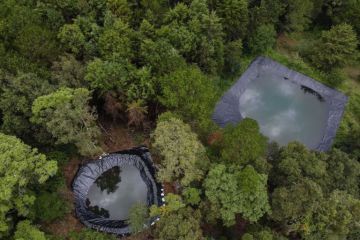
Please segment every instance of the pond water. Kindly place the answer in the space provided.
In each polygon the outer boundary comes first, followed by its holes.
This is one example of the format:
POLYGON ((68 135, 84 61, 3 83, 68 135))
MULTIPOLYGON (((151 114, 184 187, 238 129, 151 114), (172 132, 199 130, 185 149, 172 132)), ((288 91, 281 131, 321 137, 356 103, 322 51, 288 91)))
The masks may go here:
POLYGON ((147 186, 141 177, 139 169, 131 165, 125 165, 120 168, 116 167, 112 168, 105 172, 98 178, 96 180, 89 190, 86 203, 89 209, 97 214, 105 217, 111 220, 124 220, 128 219, 129 211, 133 204, 138 203, 146 204, 147 200, 147 186))
POLYGON ((256 119, 260 126, 261 132, 271 140, 283 145, 295 140, 301 142, 311 148, 315 148, 322 138, 324 134, 327 122, 329 111, 329 106, 319 94, 308 88, 295 83, 274 73, 267 71, 259 71, 257 77, 250 82, 245 90, 240 97, 239 102, 239 109, 242 116, 256 119))

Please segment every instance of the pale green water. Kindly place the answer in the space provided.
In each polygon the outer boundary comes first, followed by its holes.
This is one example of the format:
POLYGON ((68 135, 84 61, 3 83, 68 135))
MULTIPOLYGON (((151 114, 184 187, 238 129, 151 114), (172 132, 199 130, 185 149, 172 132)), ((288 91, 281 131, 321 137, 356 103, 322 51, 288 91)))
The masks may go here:
POLYGON ((146 204, 147 200, 147 186, 141 177, 140 172, 137 168, 131 165, 126 165, 121 168, 115 167, 103 173, 89 189, 87 203, 89 209, 98 214, 113 220, 124 220, 128 219, 129 211, 134 203, 138 202, 146 204))
POLYGON ((243 117, 249 117, 257 120, 260 126, 261 132, 271 140, 283 145, 295 140, 300 142, 311 148, 315 148, 322 138, 326 127, 328 116, 328 104, 324 101, 314 94, 307 92, 300 86, 275 74, 268 73, 260 70, 258 77, 250 82, 240 98, 240 111, 243 117))

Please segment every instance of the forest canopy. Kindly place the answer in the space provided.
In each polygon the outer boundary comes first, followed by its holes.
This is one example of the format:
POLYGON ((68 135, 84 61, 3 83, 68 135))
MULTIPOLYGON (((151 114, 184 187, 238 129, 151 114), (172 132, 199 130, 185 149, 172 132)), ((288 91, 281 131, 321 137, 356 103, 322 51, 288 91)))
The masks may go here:
POLYGON ((85 228, 75 217, 70 185, 79 165, 95 159, 105 152, 116 151, 143 144, 149 147, 158 170, 156 176, 158 181, 164 184, 167 204, 162 206, 133 205, 129 221, 134 239, 226 239, 233 240, 267 239, 339 239, 354 240, 360 238, 360 59, 359 49, 360 29, 360 0, 354 0, 139 0, 1 0, 0 8, 0 239, 73 240, 81 239, 112 240, 118 237, 85 228), (344 93, 350 98, 332 148, 327 153, 312 151, 296 141, 284 146, 271 142, 261 134, 260 127, 255 120, 247 118, 239 123, 220 128, 212 121, 211 116, 216 103, 221 96, 245 70, 251 61, 260 55, 264 55, 344 93), (150 216, 161 216, 154 226, 147 228, 143 225, 150 216))

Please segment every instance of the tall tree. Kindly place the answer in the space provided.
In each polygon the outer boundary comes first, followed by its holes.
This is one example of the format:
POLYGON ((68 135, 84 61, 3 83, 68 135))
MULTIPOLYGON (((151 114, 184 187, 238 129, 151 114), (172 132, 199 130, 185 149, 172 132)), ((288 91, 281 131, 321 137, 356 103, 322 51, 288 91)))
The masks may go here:
POLYGON ((205 155, 205 148, 198 139, 196 134, 192 132, 189 126, 179 119, 171 118, 164 121, 159 121, 153 134, 154 140, 154 147, 158 149, 163 158, 158 173, 158 178, 162 181, 170 182, 176 180, 180 180, 180 183, 185 186, 190 184, 193 181, 202 179, 205 169, 207 159, 205 155))
POLYGON ((242 169, 238 169, 238 167, 227 167, 221 163, 212 167, 207 176, 204 182, 205 194, 211 203, 219 213, 220 217, 226 226, 232 226, 235 222, 235 215, 240 213, 244 219, 251 221, 256 221, 262 217, 266 213, 270 211, 270 207, 268 201, 267 186, 267 175, 257 173, 252 166, 248 166, 242 169))
POLYGON ((76 145, 80 154, 86 156, 95 155, 101 152, 101 148, 98 146, 97 141, 100 131, 96 123, 97 116, 95 114, 94 110, 90 108, 89 104, 90 96, 90 91, 83 88, 74 89, 64 88, 47 95, 39 97, 34 101, 32 108, 33 115, 31 120, 35 123, 44 126, 47 130, 56 139, 58 144, 63 144, 72 143, 76 145))
POLYGON ((286 31, 302 31, 306 29, 311 21, 311 18, 313 10, 313 4, 312 0, 284 0, 285 10, 284 18, 283 27, 286 31))
POLYGON ((211 115, 218 95, 218 91, 211 79, 205 75, 196 67, 186 67, 171 73, 163 77, 160 81, 160 85, 162 89, 162 94, 159 98, 161 103, 169 109, 181 115, 186 120, 200 127, 203 132, 209 132, 213 126, 213 122, 211 120, 211 115))
POLYGON ((205 72, 213 74, 217 73, 222 70, 223 64, 223 50, 222 26, 219 19, 215 13, 209 11, 205 0, 195 0, 188 6, 182 3, 177 4, 174 8, 169 11, 164 20, 164 25, 157 31, 160 37, 168 40, 184 57, 188 63, 195 63, 205 72))
POLYGON ((156 223, 155 234, 155 238, 161 240, 199 240, 203 239, 202 231, 200 225, 200 219, 199 212, 195 211, 190 208, 183 208, 179 210, 163 216, 161 217, 159 222, 156 223))
POLYGON ((16 231, 14 236, 14 240, 47 240, 44 233, 39 230, 39 229, 32 225, 31 226, 31 222, 27 220, 20 222, 17 224, 16 231))
POLYGON ((222 24, 224 28, 224 31, 226 35, 226 39, 230 41, 236 40, 240 38, 244 38, 247 33, 247 27, 249 20, 248 1, 244 0, 225 0, 223 1, 219 1, 218 5, 216 9, 217 14, 220 16, 222 24))
POLYGON ((2 129, 5 133, 14 134, 19 137, 28 139, 31 136, 30 131, 34 129, 29 120, 31 116, 31 103, 39 96, 49 93, 52 87, 47 81, 36 74, 30 73, 23 74, 21 73, 15 76, 0 72, 0 108, 2 112, 2 129))
POLYGON ((135 203, 131 208, 129 214, 129 218, 128 222, 132 233, 138 233, 144 230, 148 220, 149 209, 148 208, 145 204, 139 203, 135 203))
POLYGON ((320 38, 317 43, 313 51, 313 53, 310 57, 314 65, 323 70, 329 71, 335 68, 341 68, 354 59, 358 43, 357 37, 351 25, 345 24, 341 24, 332 27, 329 31, 323 31, 320 38))
POLYGON ((233 163, 241 165, 252 164, 256 160, 265 156, 267 145, 267 139, 260 132, 259 126, 255 120, 246 118, 240 122, 236 125, 227 125, 224 130, 222 138, 220 141, 220 148, 221 160, 228 163, 233 163))
POLYGON ((1 191, 0 198, 1 205, 0 212, 0 236, 5 237, 12 221, 11 217, 16 213, 21 216, 26 216, 29 212, 29 207, 35 202, 35 197, 33 193, 30 189, 32 185, 44 183, 48 178, 56 173, 57 169, 56 161, 48 161, 45 156, 45 155, 38 153, 37 149, 33 149, 15 137, 0 133, 0 193, 1 191))

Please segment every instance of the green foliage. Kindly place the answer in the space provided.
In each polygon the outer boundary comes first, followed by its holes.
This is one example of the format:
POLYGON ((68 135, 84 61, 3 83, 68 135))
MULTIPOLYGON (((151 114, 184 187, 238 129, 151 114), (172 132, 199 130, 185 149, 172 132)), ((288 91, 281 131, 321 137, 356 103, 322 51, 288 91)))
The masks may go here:
POLYGON ((14 240, 46 240, 45 234, 39 230, 39 229, 32 225, 31 226, 31 222, 27 220, 25 220, 23 221, 18 223, 16 229, 15 235, 14 236, 14 240))
POLYGON ((110 60, 121 59, 131 59, 133 55, 131 45, 131 41, 132 29, 125 23, 121 19, 116 19, 114 22, 106 26, 105 27, 104 32, 100 35, 98 44, 101 55, 105 58, 110 60))
POLYGON ((142 231, 143 230, 147 223, 149 211, 148 207, 144 204, 140 203, 135 203, 131 208, 129 212, 129 218, 128 222, 130 226, 132 234, 133 233, 138 233, 142 231))
POLYGON ((150 216, 152 217, 159 216, 164 216, 177 211, 180 209, 184 208, 186 205, 184 204, 182 199, 181 196, 171 193, 170 193, 165 196, 165 200, 166 204, 162 206, 158 207, 160 206, 152 205, 150 208, 150 216))
POLYGON ((314 239, 328 239, 337 237, 339 239, 345 239, 351 230, 357 227, 360 222, 360 200, 355 198, 350 195, 340 191, 334 191, 329 198, 322 202, 320 209, 313 215, 311 225, 311 231, 310 236, 314 239))
POLYGON ((310 215, 318 210, 320 202, 322 201, 323 196, 322 191, 320 186, 311 180, 305 179, 300 182, 294 184, 289 187, 281 187, 275 189, 272 195, 272 213, 271 217, 276 220, 284 223, 290 222, 298 228, 301 228, 310 215))
POLYGON ((68 235, 68 239, 71 240, 85 240, 83 239, 90 240, 114 240, 118 239, 114 236, 109 234, 103 233, 93 230, 86 228, 85 228, 78 232, 72 232, 68 235))
POLYGON ((58 37, 60 41, 64 46, 67 50, 75 54, 79 54, 82 51, 85 44, 85 37, 82 32, 80 28, 77 24, 73 23, 74 24, 66 24, 62 26, 58 34, 58 37))
POLYGON ((20 53, 32 60, 38 60, 51 61, 58 54, 59 50, 57 47, 57 43, 55 39, 55 34, 42 26, 28 25, 21 30, 18 35, 14 41, 14 46, 18 49, 20 53))
POLYGON ((205 72, 214 74, 220 72, 223 66, 223 51, 222 26, 220 22, 220 18, 213 12, 209 11, 205 0, 193 0, 189 7, 182 3, 178 4, 165 15, 164 24, 158 31, 160 37, 168 39, 169 41, 189 63, 196 63, 205 72))
POLYGON ((269 229, 255 229, 257 230, 252 230, 251 233, 246 233, 242 236, 241 240, 282 240, 287 239, 277 234, 276 234, 269 229))
MULTIPOLYGON (((338 150, 333 150, 328 153, 320 153, 308 150, 300 144, 296 143, 292 143, 287 146, 280 149, 278 159, 274 165, 274 176, 271 176, 270 181, 276 186, 272 194, 272 218, 280 222, 285 231, 290 232, 298 232, 310 239, 326 239, 330 236, 339 235, 340 239, 349 233, 350 224, 349 219, 353 217, 342 210, 342 207, 335 205, 336 201, 346 203, 345 199, 357 199, 359 195, 359 188, 358 184, 360 176, 359 171, 360 166, 359 162, 351 158, 346 154, 338 150), (329 205, 332 205, 333 209, 329 209, 329 205), (344 200, 336 200, 331 198, 342 199, 344 200)), ((353 207, 343 207, 347 209, 353 209, 354 213, 358 212, 356 200, 352 201, 353 207)), ((354 218, 353 222, 359 221, 354 218)))
POLYGON ((242 44, 242 40, 239 39, 239 40, 232 41, 227 43, 225 47, 225 54, 224 58, 225 62, 224 66, 225 68, 225 72, 232 73, 232 74, 236 73, 239 69, 242 55, 242 51, 243 47, 242 44))
POLYGON ((241 165, 245 165, 255 160, 264 156, 266 151, 267 143, 267 139, 260 132, 259 126, 255 120, 246 118, 235 126, 233 125, 227 125, 224 130, 222 139, 220 144, 221 146, 220 155, 221 153, 221 160, 228 163, 233 163, 241 165))
POLYGON ((197 205, 199 204, 201 200, 200 193, 201 193, 200 189, 196 188, 188 187, 183 190, 182 195, 184 197, 184 201, 188 204, 193 205, 197 205))
POLYGON ((97 139, 100 133, 100 131, 96 124, 96 116, 93 110, 89 107, 88 102, 90 98, 90 93, 87 89, 81 88, 76 89, 64 88, 50 94, 39 97, 34 101, 32 108, 33 116, 31 120, 35 123, 44 126, 47 130, 56 139, 58 144, 63 144, 72 143, 76 145, 80 154, 86 156, 95 155, 101 152, 101 148, 97 145, 97 139))
POLYGON ((170 120, 158 122, 157 126, 153 134, 154 142, 153 146, 159 151, 163 158, 157 174, 158 180, 169 182, 176 180, 180 180, 181 184, 185 186, 189 185, 192 181, 201 180, 204 174, 207 159, 205 155, 205 148, 199 141, 196 135, 191 131, 190 126, 180 120, 175 118, 168 119, 170 120))
POLYGON ((80 61, 76 60, 74 56, 70 54, 66 54, 66 55, 60 57, 58 61, 53 62, 52 68, 52 78, 56 83, 58 85, 62 87, 69 87, 78 88, 83 86, 87 86, 84 80, 85 70, 84 66, 80 61))
POLYGON ((234 167, 227 167, 221 163, 212 167, 207 176, 204 182, 205 193, 210 202, 215 206, 215 211, 219 212, 221 218, 226 226, 232 226, 235 222, 235 215, 240 213, 244 219, 251 221, 256 221, 262 217, 266 213, 270 211, 266 186, 267 182, 267 176, 263 174, 258 174, 253 167, 248 166, 243 169, 239 169, 234 167))
POLYGON ((140 52, 144 65, 150 68, 153 74, 161 76, 165 74, 169 74, 179 68, 185 66, 185 61, 183 58, 173 46, 165 40, 161 40, 154 41, 150 39, 144 39, 141 44, 141 48, 140 52))
POLYGON ((214 128, 213 123, 210 118, 218 95, 218 93, 211 78, 210 79, 205 75, 196 67, 186 67, 188 68, 178 70, 165 76, 161 81, 162 95, 160 98, 160 102, 170 110, 174 110, 174 112, 180 114, 184 119, 189 121, 200 128, 201 132, 210 132, 211 129, 214 128))
POLYGON ((358 159, 360 159, 360 94, 353 92, 350 97, 342 120, 336 136, 335 142, 335 146, 348 153, 354 155, 358 159))
POLYGON ((126 61, 104 61, 100 59, 95 59, 88 64, 86 70, 85 80, 90 83, 91 88, 105 92, 111 90, 115 90, 120 95, 124 95, 129 103, 138 100, 147 101, 154 97, 154 88, 149 69, 145 67, 138 69, 136 69, 133 65, 126 61))
POLYGON ((173 212, 160 218, 160 220, 156 224, 155 235, 155 239, 164 240, 198 240, 203 239, 202 232, 200 225, 200 219, 199 212, 191 210, 191 208, 183 208, 177 212, 173 212))
POLYGON ((0 192, 2 193, 0 196, 1 205, 0 212, 0 236, 6 235, 9 225, 11 221, 9 211, 13 209, 16 209, 18 215, 25 216, 29 213, 29 208, 34 202, 36 198, 29 188, 34 184, 43 184, 48 178, 56 173, 57 170, 56 161, 47 161, 45 155, 38 153, 37 149, 33 149, 15 137, 0 133, 0 192))
POLYGON ((244 0, 226 0, 222 1, 219 1, 216 11, 221 19, 222 24, 224 28, 224 31, 228 40, 236 40, 240 38, 245 38, 247 31, 247 25, 249 20, 248 5, 248 1, 244 0))
POLYGON ((301 182, 304 178, 308 178, 320 185, 325 193, 329 193, 336 189, 347 191, 355 196, 359 196, 359 188, 357 185, 360 175, 358 172, 360 165, 357 161, 346 154, 338 150, 333 150, 326 154, 307 150, 306 147, 298 143, 290 143, 289 145, 281 149, 279 158, 274 165, 274 174, 272 182, 279 186, 288 186, 292 183, 301 182))
POLYGON ((302 31, 306 29, 311 21, 311 19, 313 8, 313 1, 311 0, 284 0, 286 12, 285 10, 285 19, 283 28, 287 31, 302 31))
POLYGON ((275 45, 276 41, 276 32, 273 25, 260 25, 256 30, 254 34, 250 39, 249 42, 249 47, 252 53, 255 54, 260 54, 270 49, 275 45))
POLYGON ((313 64, 317 67, 324 70, 329 71, 335 68, 340 68, 342 67, 354 58, 358 42, 356 35, 351 25, 345 24, 341 24, 332 27, 329 31, 323 31, 320 38, 317 43, 310 58, 313 64))
POLYGON ((251 7, 249 11, 250 15, 249 32, 251 33, 257 29, 261 26, 267 24, 272 25, 278 28, 280 24, 280 16, 282 16, 285 12, 285 5, 286 7, 285 1, 281 0, 262 0, 260 1, 254 1, 251 3, 255 6, 249 6, 251 7))
POLYGON ((56 192, 42 192, 38 194, 37 195, 36 199, 32 208, 33 213, 33 217, 41 221, 45 221, 47 222, 52 221, 57 219, 61 219, 64 215, 68 213, 70 209, 69 208, 68 203, 63 199, 61 195, 56 192))
POLYGON ((2 129, 5 133, 14 134, 20 137, 29 137, 31 130, 34 129, 29 120, 31 116, 31 104, 37 97, 47 93, 51 90, 51 87, 47 81, 39 77, 38 75, 29 73, 27 74, 20 74, 16 76, 6 75, 1 75, 0 71, 0 83, 1 87, 0 94, 0 107, 2 114, 2 129))
POLYGON ((341 0, 331 1, 327 0, 323 2, 326 9, 326 14, 330 17, 333 24, 336 24, 347 23, 353 26, 359 37, 360 33, 360 8, 359 1, 357 0, 346 0, 348 1, 341 0))

